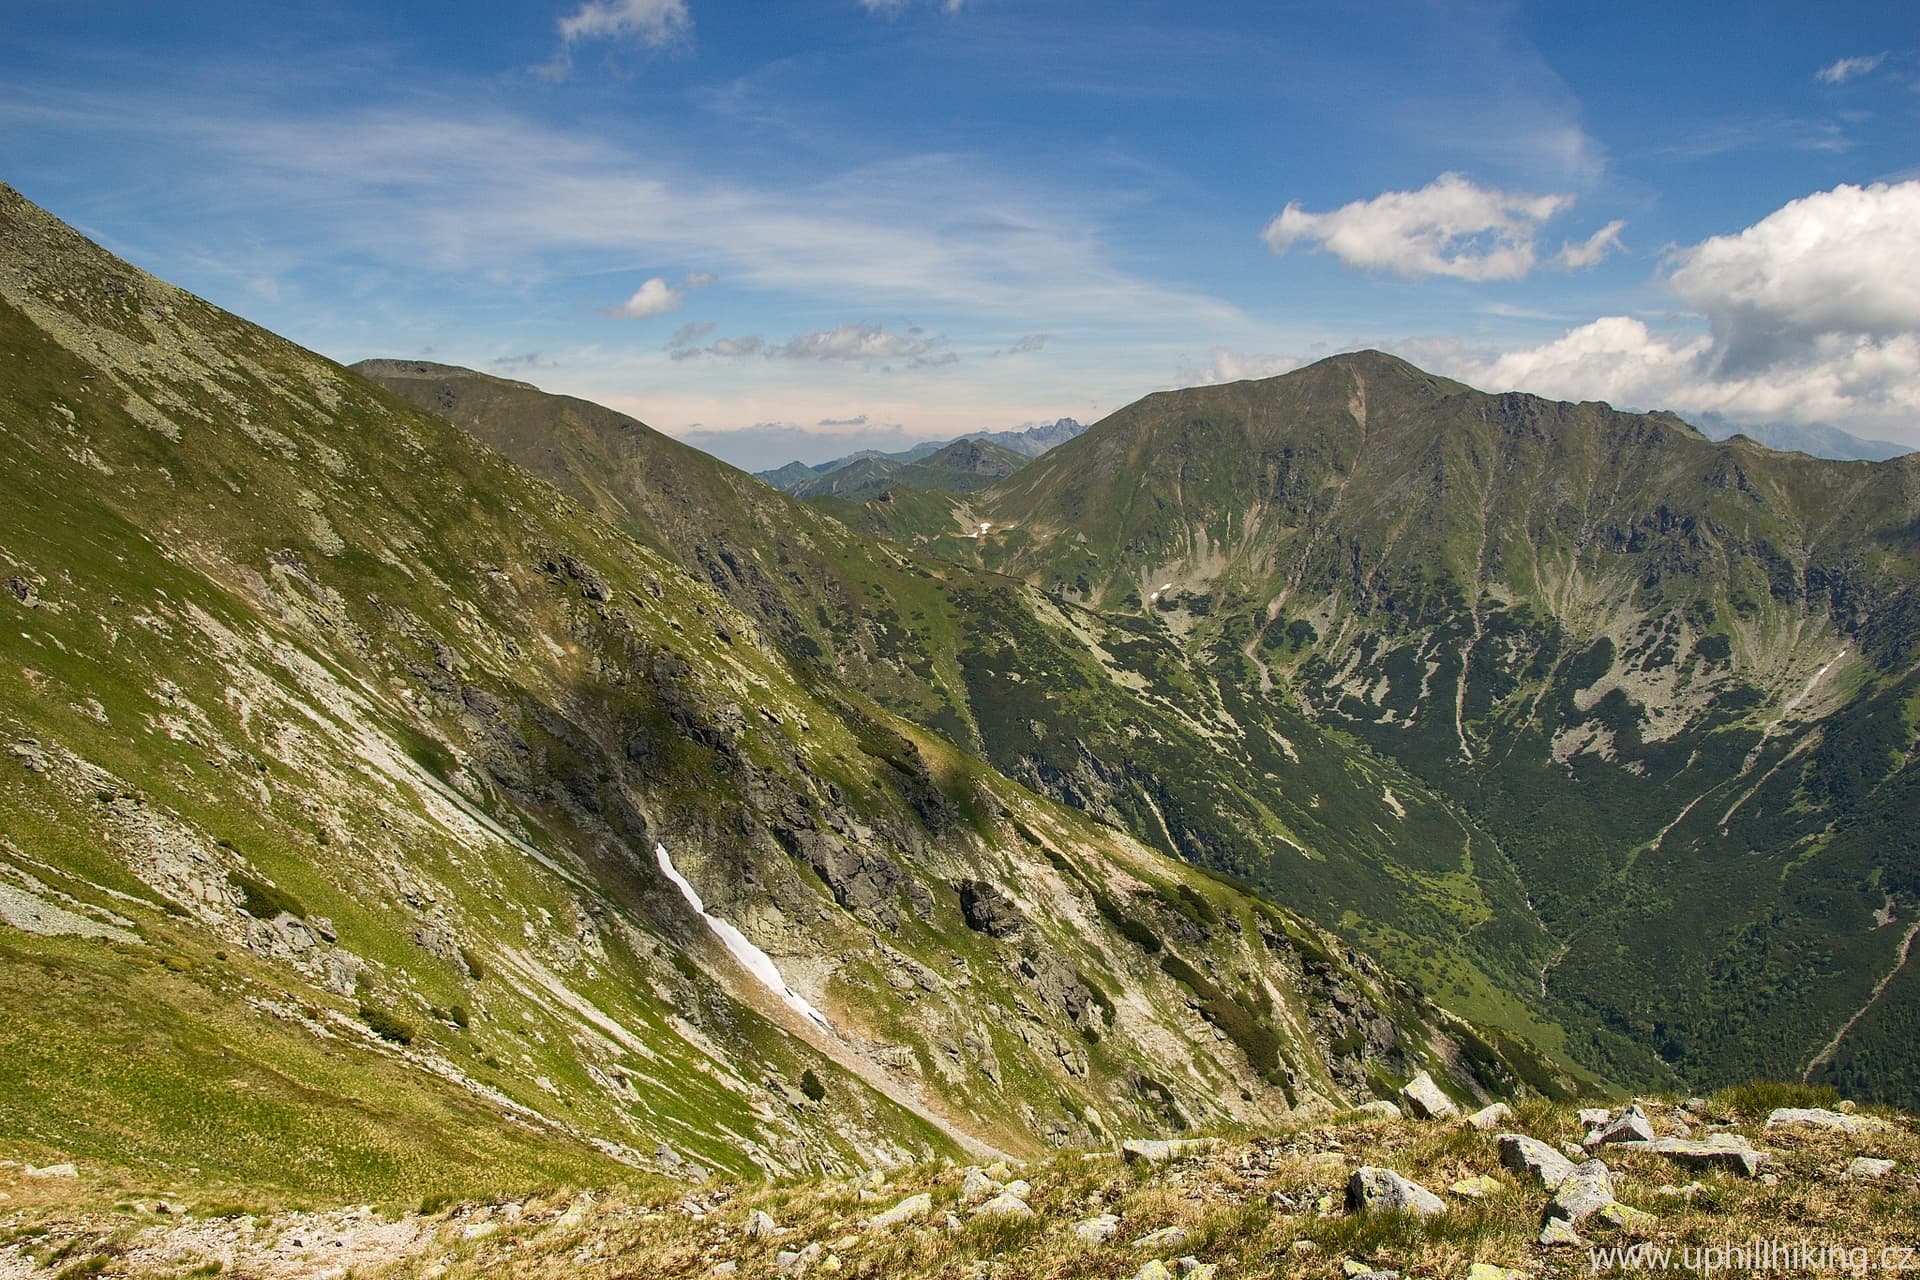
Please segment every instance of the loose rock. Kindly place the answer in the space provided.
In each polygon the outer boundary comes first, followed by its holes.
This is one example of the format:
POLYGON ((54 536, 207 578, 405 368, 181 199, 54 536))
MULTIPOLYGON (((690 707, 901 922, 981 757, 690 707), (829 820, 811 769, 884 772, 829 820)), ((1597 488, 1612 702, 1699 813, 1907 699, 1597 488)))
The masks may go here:
POLYGON ((1130 1139, 1121 1144, 1120 1155, 1127 1163, 1160 1165, 1193 1158, 1218 1149, 1222 1143, 1216 1139, 1130 1139))
POLYGON ((1424 1216, 1445 1212, 1445 1206, 1438 1196, 1392 1170, 1364 1165, 1351 1176, 1346 1191, 1346 1209, 1350 1213, 1411 1212, 1424 1216))
POLYGON ((931 1210, 931 1196, 927 1193, 920 1193, 906 1198, 891 1208, 873 1217, 869 1223, 869 1228, 876 1231, 884 1230, 925 1217, 931 1210))
POLYGON ((1474 1113, 1467 1118, 1467 1123, 1476 1129, 1489 1132, 1513 1121, 1514 1113, 1506 1103, 1494 1103, 1474 1113))
POLYGON ((1851 1161, 1846 1170, 1846 1176, 1853 1179, 1868 1180, 1877 1180, 1888 1177, 1894 1172, 1896 1164, 1893 1160, 1865 1157, 1857 1157, 1851 1161))
POLYGON ((1498 1136, 1499 1155, 1503 1166, 1517 1175, 1532 1179, 1545 1189, 1553 1190, 1576 1169, 1574 1163, 1546 1143, 1522 1134, 1506 1133, 1498 1136))
POLYGON ((1102 1214, 1073 1223, 1070 1229, 1071 1233, 1077 1238, 1090 1245, 1102 1244, 1114 1237, 1118 1230, 1119 1218, 1112 1214, 1102 1214))
POLYGON ((1546 1217, 1558 1218, 1577 1224, 1615 1202, 1611 1175, 1606 1165, 1600 1160, 1590 1160, 1577 1168, 1560 1183, 1546 1209, 1546 1217))
POLYGON ((1456 1117, 1460 1112, 1450 1097, 1435 1084, 1429 1072, 1422 1071, 1399 1091, 1400 1101, 1416 1119, 1444 1119, 1456 1117))

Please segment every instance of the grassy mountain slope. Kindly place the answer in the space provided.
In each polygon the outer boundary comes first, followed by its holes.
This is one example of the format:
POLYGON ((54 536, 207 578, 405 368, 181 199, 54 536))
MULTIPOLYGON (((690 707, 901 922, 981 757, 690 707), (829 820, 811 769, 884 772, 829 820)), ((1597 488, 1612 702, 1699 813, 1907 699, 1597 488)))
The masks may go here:
POLYGON ((1516 869, 1532 909, 1558 942, 1538 978, 1554 1018, 1580 1035, 1579 1051, 1627 1078, 1658 1079, 1668 1066, 1697 1081, 1809 1072, 1911 1102, 1920 1077, 1889 1060, 1897 1028, 1912 1028, 1920 976, 1899 965, 1920 895, 1920 849, 1911 830, 1920 620, 1920 462, 1841 463, 1704 438, 1676 418, 1475 392, 1378 353, 1358 353, 1274 379, 1160 394, 1129 407, 967 504, 994 532, 967 545, 974 559, 1059 594, 1152 623, 1217 678, 1245 727, 1297 712, 1399 763, 1477 824, 1516 869), (1829 1058, 1827 1042, 1864 1009, 1829 1058))
MULTIPOLYGON (((1559 1070, 1508 1039, 1484 1037, 1308 923, 1028 792, 979 761, 790 660, 759 623, 661 551, 701 519, 688 496, 737 476, 696 455, 598 501, 643 497, 686 521, 640 542, 448 424, 355 376, 115 260, 12 192, 0 188, 0 446, 10 497, 0 524, 0 734, 17 766, 0 783, 0 976, 11 1014, 0 1028, 0 1142, 33 1162, 74 1157, 140 1178, 365 1199, 704 1170, 791 1172, 1277 1116, 1390 1088, 1424 1066, 1463 1096, 1566 1087, 1559 1070), (750 978, 662 872, 656 842, 719 914, 755 940, 831 1028, 816 1027, 750 978)), ((857 551, 900 572, 893 552, 859 541, 857 551)), ((807 511, 743 476, 743 491, 807 511)), ((854 537, 821 517, 823 542, 854 537)))
MULTIPOLYGON (((1249 717, 1246 689, 1193 660, 1179 636, 1149 617, 1097 613, 1034 587, 945 558, 979 554, 980 532, 946 496, 897 488, 884 503, 797 502, 628 418, 580 401, 442 365, 397 375, 383 365, 368 371, 564 488, 728 594, 815 680, 856 686, 895 713, 927 726, 1026 785, 1125 829, 1164 852, 1253 883, 1369 949, 1382 949, 1445 1004, 1557 1050, 1561 1034, 1538 1003, 1535 977, 1556 943, 1528 912, 1520 880, 1490 839, 1412 776, 1280 704, 1249 717), (919 512, 952 532, 909 551, 856 534, 822 512, 853 517, 883 509, 919 512)), ((1018 534, 990 527, 986 544, 1018 534)))

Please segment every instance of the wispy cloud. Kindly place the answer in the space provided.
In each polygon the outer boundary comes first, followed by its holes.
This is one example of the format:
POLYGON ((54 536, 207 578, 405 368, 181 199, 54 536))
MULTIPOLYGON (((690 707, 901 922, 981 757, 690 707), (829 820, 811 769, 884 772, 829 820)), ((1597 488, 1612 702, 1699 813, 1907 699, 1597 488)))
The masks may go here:
POLYGON ((939 367, 959 362, 957 353, 941 349, 945 340, 916 326, 898 334, 870 324, 843 324, 827 329, 799 335, 782 344, 771 344, 758 335, 734 339, 722 338, 706 347, 678 346, 670 353, 678 361, 706 356, 725 359, 759 356, 769 360, 782 360, 890 365, 894 362, 916 369, 939 367))
POLYGON ((0 99, 0 121, 81 124, 194 156, 171 187, 205 213, 245 219, 252 253, 311 263, 333 256, 466 281, 532 284, 620 259, 709 263, 735 287, 880 310, 946 310, 979 319, 1050 319, 1117 329, 1240 323, 1242 313, 1219 298, 1142 278, 1115 265, 1085 201, 1004 180, 976 156, 923 154, 819 174, 806 182, 726 176, 686 169, 673 154, 642 154, 585 132, 553 129, 511 112, 388 107, 311 116, 269 109, 254 101, 207 100, 199 105, 91 90, 26 107, 0 99))
MULTIPOLYGON (((862 7, 871 14, 888 17, 895 17, 915 4, 917 0, 861 0, 862 7)), ((929 0, 932 4, 950 14, 961 12, 965 0, 929 0)))
POLYGON ((678 285, 670 285, 665 277, 657 276, 648 279, 624 302, 610 310, 610 314, 635 319, 651 318, 678 309, 691 293, 710 286, 718 279, 712 273, 697 272, 688 274, 678 285))
POLYGON ((1877 70, 1887 57, 1885 52, 1873 54, 1841 58, 1819 69, 1814 76, 1818 82, 1837 86, 1857 77, 1868 75, 1877 70))
MULTIPOLYGON (((1411 276, 1444 276, 1475 281, 1520 279, 1539 265, 1534 241, 1541 226, 1573 205, 1573 195, 1517 193, 1479 187, 1461 174, 1448 172, 1420 190, 1387 192, 1371 199, 1355 201, 1327 213, 1312 213, 1292 202, 1264 229, 1263 238, 1276 255, 1302 243, 1335 255, 1346 267, 1411 276)), ((1550 261, 1568 268, 1592 266, 1618 246, 1622 222, 1609 223, 1580 245, 1570 245, 1550 261)))
POLYGON ((627 41, 649 49, 661 49, 689 37, 693 25, 685 0, 589 0, 557 21, 559 45, 551 60, 534 68, 536 73, 551 79, 564 79, 571 73, 575 48, 583 43, 601 41, 627 41))
POLYGON ((822 427, 862 427, 868 425, 869 419, 867 415, 862 414, 851 417, 843 418, 823 418, 818 421, 817 426, 822 427))

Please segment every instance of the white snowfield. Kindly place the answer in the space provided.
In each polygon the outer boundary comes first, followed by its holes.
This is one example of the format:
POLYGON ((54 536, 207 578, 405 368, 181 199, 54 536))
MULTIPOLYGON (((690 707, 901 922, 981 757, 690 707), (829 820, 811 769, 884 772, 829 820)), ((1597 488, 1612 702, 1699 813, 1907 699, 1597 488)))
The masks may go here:
POLYGON ((661 870, 679 889, 691 907, 704 918, 711 930, 752 976, 789 1006, 824 1030, 831 1032, 831 1024, 806 1000, 788 986, 774 961, 735 926, 709 912, 697 891, 673 864, 664 844, 656 843, 655 853, 661 870))

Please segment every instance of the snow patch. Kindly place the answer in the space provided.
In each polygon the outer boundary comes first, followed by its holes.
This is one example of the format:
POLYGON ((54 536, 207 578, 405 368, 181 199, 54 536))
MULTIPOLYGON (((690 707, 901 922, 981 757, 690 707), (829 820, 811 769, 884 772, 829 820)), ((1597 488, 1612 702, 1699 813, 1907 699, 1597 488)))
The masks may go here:
POLYGON ((688 903, 706 922, 714 934, 752 976, 791 1008, 825 1030, 832 1031, 831 1024, 807 1001, 786 984, 775 962, 734 925, 708 912, 698 892, 673 864, 664 844, 656 843, 655 852, 661 871, 681 892, 688 903))

